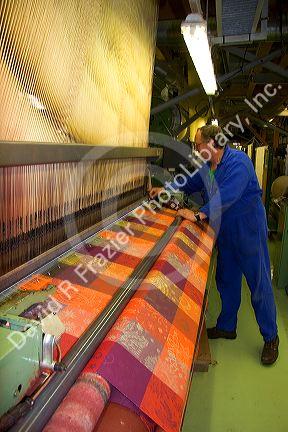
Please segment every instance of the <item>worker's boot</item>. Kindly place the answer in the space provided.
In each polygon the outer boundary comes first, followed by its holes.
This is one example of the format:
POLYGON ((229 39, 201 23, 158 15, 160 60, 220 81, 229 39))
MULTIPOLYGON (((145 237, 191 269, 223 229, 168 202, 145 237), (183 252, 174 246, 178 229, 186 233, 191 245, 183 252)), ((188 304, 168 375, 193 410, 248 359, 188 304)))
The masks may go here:
POLYGON ((208 328, 207 330, 207 334, 209 339, 216 339, 220 338, 229 339, 236 339, 237 335, 235 330, 234 332, 221 330, 216 327, 212 327, 214 328, 208 328))
POLYGON ((277 360, 279 352, 278 348, 279 346, 279 338, 277 335, 273 340, 269 342, 265 342, 262 353, 261 360, 262 364, 265 365, 271 365, 277 360))

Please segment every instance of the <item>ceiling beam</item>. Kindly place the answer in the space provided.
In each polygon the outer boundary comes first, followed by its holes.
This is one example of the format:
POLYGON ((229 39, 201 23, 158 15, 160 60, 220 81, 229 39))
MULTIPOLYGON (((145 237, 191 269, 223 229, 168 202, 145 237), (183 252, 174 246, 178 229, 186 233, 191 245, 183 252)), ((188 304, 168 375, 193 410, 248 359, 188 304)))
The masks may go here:
POLYGON ((222 24, 222 0, 216 0, 216 11, 217 29, 217 35, 218 37, 223 35, 222 24))
MULTIPOLYGON (((254 61, 250 61, 252 62, 244 65, 244 66, 217 78, 218 83, 222 84, 232 79, 236 76, 242 74, 242 73, 250 70, 259 64, 265 64, 271 60, 280 56, 283 50, 278 50, 258 60, 254 55, 254 61)), ((201 88, 194 88, 188 91, 183 94, 171 99, 167 102, 161 104, 151 109, 151 115, 154 115, 167 109, 191 97, 203 92, 202 86, 201 88)))
MULTIPOLYGON (((241 49, 232 47, 228 47, 224 49, 228 50, 231 54, 232 54, 247 61, 254 62, 257 58, 258 57, 249 52, 244 53, 246 51, 241 49)), ((287 79, 288 79, 288 71, 286 70, 282 67, 270 61, 268 61, 262 66, 269 70, 287 79)))
POLYGON ((255 130, 251 124, 247 124, 244 120, 245 127, 247 127, 257 139, 257 140, 265 146, 269 145, 267 143, 259 133, 255 130))
MULTIPOLYGON (((271 72, 264 72, 256 73, 256 67, 255 70, 250 74, 248 78, 250 82, 255 84, 256 85, 260 85, 269 83, 273 84, 287 84, 287 80, 284 78, 279 77, 278 75, 271 72)), ((241 76, 233 82, 236 84, 242 84, 243 86, 244 82, 247 86, 247 76, 241 76)))
POLYGON ((209 108, 208 104, 206 107, 205 105, 202 109, 192 116, 188 118, 188 120, 177 128, 174 132, 175 136, 177 136, 188 127, 195 121, 200 117, 204 115, 209 109, 209 108))
POLYGON ((288 132, 285 130, 277 126, 271 122, 265 120, 261 118, 249 114, 249 119, 253 121, 257 124, 263 127, 263 126, 267 126, 269 128, 279 132, 281 134, 285 136, 288 136, 288 132))
POLYGON ((257 5, 255 14, 254 19, 252 26, 251 33, 256 33, 257 28, 258 24, 263 8, 265 0, 258 0, 258 4, 257 5))
MULTIPOLYGON (((249 78, 249 84, 247 92, 247 97, 249 100, 252 96, 255 89, 256 83, 251 80, 251 76, 252 77, 254 73, 256 74, 260 72, 262 69, 262 65, 255 67, 255 69, 251 70, 249 78)), ((270 42, 268 43, 260 43, 257 49, 256 55, 258 59, 269 54, 274 43, 270 42)), ((268 83, 269 81, 265 82, 268 83)))
POLYGON ((287 53, 283 56, 282 56, 279 66, 285 69, 287 68, 288 64, 288 55, 287 53))

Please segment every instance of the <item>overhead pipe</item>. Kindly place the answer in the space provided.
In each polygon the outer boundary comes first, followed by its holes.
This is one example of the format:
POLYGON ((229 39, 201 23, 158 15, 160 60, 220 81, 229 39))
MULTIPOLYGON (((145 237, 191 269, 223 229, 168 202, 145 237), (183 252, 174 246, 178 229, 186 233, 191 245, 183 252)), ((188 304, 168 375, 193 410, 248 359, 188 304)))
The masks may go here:
POLYGON ((273 123, 260 118, 249 114, 249 119, 250 119, 259 125, 263 127, 264 126, 269 128, 275 131, 277 131, 281 134, 288 137, 288 132, 280 127, 273 124, 273 123))

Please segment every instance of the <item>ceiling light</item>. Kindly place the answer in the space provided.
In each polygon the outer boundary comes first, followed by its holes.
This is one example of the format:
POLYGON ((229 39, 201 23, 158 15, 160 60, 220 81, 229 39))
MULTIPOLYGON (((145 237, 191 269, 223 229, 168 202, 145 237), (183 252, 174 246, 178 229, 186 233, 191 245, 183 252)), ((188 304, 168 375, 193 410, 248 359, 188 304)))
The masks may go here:
POLYGON ((200 14, 190 14, 181 25, 181 31, 197 72, 205 91, 209 95, 214 95, 217 90, 217 85, 216 81, 207 34, 207 24, 200 14))
POLYGON ((212 119, 211 124, 215 126, 219 126, 219 124, 218 119, 212 119))

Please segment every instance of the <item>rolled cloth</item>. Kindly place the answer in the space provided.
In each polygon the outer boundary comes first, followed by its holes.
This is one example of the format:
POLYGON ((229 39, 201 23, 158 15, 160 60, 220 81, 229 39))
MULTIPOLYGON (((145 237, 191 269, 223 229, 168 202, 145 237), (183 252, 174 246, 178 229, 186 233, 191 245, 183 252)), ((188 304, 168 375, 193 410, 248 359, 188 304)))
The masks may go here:
POLYGON ((110 396, 110 387, 107 381, 98 374, 84 371, 77 380, 68 393, 44 429, 44 432, 92 432, 94 429, 101 415, 110 396))

